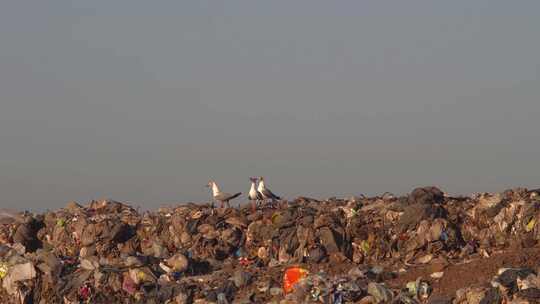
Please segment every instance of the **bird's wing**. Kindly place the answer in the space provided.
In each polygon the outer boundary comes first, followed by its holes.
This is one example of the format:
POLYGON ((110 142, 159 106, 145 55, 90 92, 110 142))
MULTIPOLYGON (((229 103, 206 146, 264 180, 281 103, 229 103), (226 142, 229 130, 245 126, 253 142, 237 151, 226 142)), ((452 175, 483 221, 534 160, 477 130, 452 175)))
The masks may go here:
POLYGON ((265 196, 269 198, 279 200, 280 198, 280 197, 271 192, 269 189, 264 189, 262 193, 265 196))
POLYGON ((219 201, 227 201, 235 198, 241 195, 241 192, 234 194, 224 193, 220 193, 213 198, 219 201))

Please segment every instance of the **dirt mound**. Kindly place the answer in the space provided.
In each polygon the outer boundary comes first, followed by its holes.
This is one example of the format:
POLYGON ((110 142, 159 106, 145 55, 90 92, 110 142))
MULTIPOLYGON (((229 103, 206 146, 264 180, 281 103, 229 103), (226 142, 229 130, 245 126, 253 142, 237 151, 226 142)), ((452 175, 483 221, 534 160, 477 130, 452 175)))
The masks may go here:
POLYGON ((243 208, 216 209, 204 204, 185 204, 142 213, 125 204, 113 201, 93 201, 84 206, 72 202, 62 209, 41 214, 19 213, 12 211, 0 212, 0 303, 343 303, 498 303, 513 301, 517 303, 536 303, 540 297, 540 280, 537 270, 540 249, 537 245, 540 235, 540 200, 537 192, 519 188, 493 194, 484 193, 468 197, 449 197, 436 187, 415 188, 409 196, 397 197, 389 194, 368 198, 318 200, 302 197, 253 211, 247 202, 243 208))

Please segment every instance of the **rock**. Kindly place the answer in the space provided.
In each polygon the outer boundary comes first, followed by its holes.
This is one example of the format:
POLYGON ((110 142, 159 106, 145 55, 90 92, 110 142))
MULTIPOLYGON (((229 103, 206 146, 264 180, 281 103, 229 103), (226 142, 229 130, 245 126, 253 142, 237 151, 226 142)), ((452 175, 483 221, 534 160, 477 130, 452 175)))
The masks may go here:
POLYGON ((249 282, 252 276, 248 273, 241 270, 237 270, 233 275, 232 279, 234 283, 237 288, 242 288, 246 286, 249 282))
POLYGON ((27 263, 14 265, 9 267, 7 273, 2 280, 2 286, 11 296, 15 295, 19 293, 18 282, 20 282, 34 279, 37 275, 34 265, 29 262, 27 263))
POLYGON ((424 204, 414 204, 404 208, 404 212, 398 221, 398 225, 401 231, 405 231, 413 228, 423 220, 428 219, 444 218, 446 211, 441 207, 436 205, 424 204))
POLYGON ((376 299, 375 297, 371 296, 367 296, 365 297, 364 297, 357 303, 362 304, 374 304, 379 303, 376 299))
POLYGON ((19 264, 9 267, 9 269, 8 276, 6 276, 5 280, 10 280, 13 282, 17 282, 21 281, 30 280, 36 277, 36 273, 34 265, 32 263, 28 262, 29 263, 19 264))
POLYGON ((323 246, 328 254, 336 253, 339 252, 339 247, 334 236, 334 234, 330 228, 326 227, 323 227, 319 229, 319 237, 323 246))
MULTIPOLYGON (((538 288, 527 288, 529 289, 520 290, 516 295, 517 298, 523 300, 528 301, 531 303, 536 303, 540 302, 540 289, 538 288)), ((494 303, 496 302, 491 302, 494 303)))
POLYGON ((496 206, 502 202, 502 196, 498 193, 497 193, 493 195, 485 193, 481 195, 478 202, 481 209, 486 209, 491 208, 496 206))
POLYGON ((479 304, 485 296, 487 291, 483 288, 478 287, 476 288, 469 288, 461 289, 456 292, 456 298, 455 303, 470 304, 479 304))
POLYGON ((269 291, 272 296, 279 296, 283 294, 283 289, 281 288, 273 287, 275 288, 271 288, 269 291))
POLYGON ((433 258, 433 256, 432 254, 429 254, 425 255, 416 259, 416 262, 422 264, 426 264, 430 262, 433 258))
POLYGON ((317 246, 314 247, 308 250, 308 254, 307 259, 310 263, 319 263, 326 259, 327 256, 326 251, 323 247, 317 246))
POLYGON ((32 252, 36 250, 40 246, 39 241, 37 238, 37 231, 39 228, 39 223, 32 219, 24 223, 20 224, 17 228, 13 237, 13 241, 22 245, 29 251, 32 252))
POLYGON ((23 220, 19 213, 16 211, 4 209, 0 209, 0 225, 9 225, 14 224, 14 223, 23 221, 23 220))
POLYGON ((167 259, 166 262, 168 266, 172 268, 173 271, 178 272, 183 272, 187 270, 189 265, 189 261, 186 256, 180 253, 178 253, 173 256, 167 259))
POLYGON ((452 302, 452 298, 450 297, 433 297, 429 299, 427 303, 430 304, 451 304, 452 302))
POLYGON ((434 279, 440 279, 444 276, 444 272, 435 272, 431 274, 430 277, 434 279))
POLYGON ((499 275, 496 280, 499 283, 506 288, 517 289, 517 278, 524 279, 529 275, 534 274, 534 270, 530 269, 526 269, 525 268, 521 269, 503 269, 499 270, 499 275))
POLYGON ((90 256, 92 257, 89 257, 81 259, 80 265, 82 269, 92 271, 98 269, 100 265, 99 263, 99 259, 95 256, 90 256))
POLYGON ((268 251, 266 247, 259 247, 258 251, 257 252, 257 256, 262 260, 264 260, 268 259, 269 255, 268 251))
POLYGON ((77 203, 73 201, 71 201, 64 207, 67 211, 74 214, 77 213, 81 212, 83 209, 83 207, 77 203))
POLYGON ((370 282, 368 285, 367 292, 375 299, 376 303, 387 303, 391 301, 393 297, 392 293, 388 288, 381 284, 370 282))
POLYGON ((417 188, 413 190, 409 196, 409 204, 429 204, 442 203, 444 199, 444 194, 441 190, 436 187, 425 187, 421 188, 417 188))
POLYGON ((498 304, 502 303, 503 299, 498 289, 494 288, 492 288, 487 291, 486 292, 484 297, 480 302, 480 304, 498 304))

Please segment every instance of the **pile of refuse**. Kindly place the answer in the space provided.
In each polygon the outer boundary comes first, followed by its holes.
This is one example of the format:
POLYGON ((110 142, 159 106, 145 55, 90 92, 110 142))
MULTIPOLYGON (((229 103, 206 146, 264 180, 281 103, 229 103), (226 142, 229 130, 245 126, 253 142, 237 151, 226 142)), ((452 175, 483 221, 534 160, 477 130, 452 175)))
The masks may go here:
POLYGON ((478 260, 489 260, 501 253, 536 249, 540 238, 540 191, 519 188, 493 194, 483 193, 465 197, 450 197, 434 186, 414 189, 409 195, 398 197, 388 193, 380 196, 319 200, 303 197, 253 211, 248 203, 238 208, 214 208, 207 204, 184 204, 143 213, 123 203, 112 201, 92 201, 86 207, 72 202, 62 209, 38 214, 0 210, 0 303, 261 303, 540 303, 540 271, 532 257, 498 269, 483 282, 469 285, 465 278, 448 278, 448 270, 478 260), (439 287, 445 279, 457 281, 455 290, 442 292, 439 287), (423 274, 406 281, 415 271, 423 274))

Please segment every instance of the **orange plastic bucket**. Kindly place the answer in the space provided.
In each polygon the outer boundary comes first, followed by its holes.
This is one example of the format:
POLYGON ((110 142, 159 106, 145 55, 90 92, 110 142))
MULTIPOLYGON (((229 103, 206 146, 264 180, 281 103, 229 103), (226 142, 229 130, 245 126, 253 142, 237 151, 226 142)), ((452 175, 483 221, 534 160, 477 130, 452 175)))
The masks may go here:
POLYGON ((294 285, 303 278, 307 276, 309 271, 305 269, 300 267, 291 267, 286 270, 283 277, 283 289, 285 294, 292 292, 293 290, 294 285))

